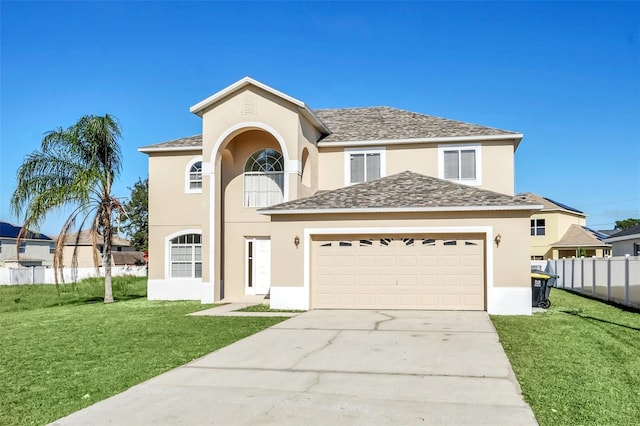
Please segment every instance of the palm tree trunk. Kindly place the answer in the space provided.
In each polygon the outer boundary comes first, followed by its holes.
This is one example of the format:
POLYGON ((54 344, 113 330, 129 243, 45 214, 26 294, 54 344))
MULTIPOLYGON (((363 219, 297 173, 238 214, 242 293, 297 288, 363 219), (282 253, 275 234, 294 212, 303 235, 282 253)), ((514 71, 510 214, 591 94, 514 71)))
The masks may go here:
POLYGON ((105 292, 104 303, 110 303, 114 302, 112 290, 111 267, 112 239, 112 228, 109 220, 104 224, 103 233, 103 242, 104 246, 103 255, 103 264, 105 276, 105 292))

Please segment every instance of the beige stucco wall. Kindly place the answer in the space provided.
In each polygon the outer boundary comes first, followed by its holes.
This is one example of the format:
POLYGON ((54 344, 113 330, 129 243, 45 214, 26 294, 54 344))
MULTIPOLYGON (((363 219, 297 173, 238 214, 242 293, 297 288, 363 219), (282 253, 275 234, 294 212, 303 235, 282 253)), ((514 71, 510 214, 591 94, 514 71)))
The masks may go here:
POLYGON ((441 214, 400 214, 386 215, 302 215, 285 217, 281 216, 273 216, 273 222, 261 224, 233 223, 227 225, 225 236, 226 243, 225 274, 225 297, 239 297, 244 294, 245 272, 245 255, 244 242, 246 237, 270 237, 272 257, 271 262, 272 286, 288 286, 299 287, 303 286, 304 263, 304 228, 354 228, 354 233, 358 233, 358 228, 421 227, 468 227, 491 226, 495 234, 501 234, 502 238, 500 246, 496 247, 494 242, 486 242, 493 245, 494 265, 494 287, 530 287, 528 245, 529 223, 529 212, 495 213, 486 213, 476 212, 472 218, 470 214, 457 213, 441 214), (300 245, 296 248, 293 241, 297 235, 300 239, 300 245))
POLYGON ((546 259, 551 258, 557 258, 557 252, 555 256, 551 249, 551 245, 561 239, 572 224, 585 225, 586 221, 585 217, 580 215, 558 210, 551 211, 541 211, 532 215, 531 219, 545 219, 545 235, 539 236, 530 236, 530 256, 542 256, 546 259))
MULTIPOLYGON (((512 142, 481 142, 481 188, 514 196, 514 159, 512 142)), ((388 176, 408 170, 428 176, 439 177, 438 148, 448 145, 444 143, 425 143, 419 144, 387 145, 385 151, 386 167, 382 174, 388 176)), ((339 147, 320 147, 319 152, 320 177, 319 188, 323 190, 330 190, 345 186, 345 161, 347 148, 339 147)), ((359 147, 356 149, 367 149, 367 147, 359 147)), ((380 148, 375 145, 369 148, 380 148)))
POLYGON ((187 166, 192 160, 201 154, 196 151, 182 151, 184 152, 150 153, 149 161, 149 279, 165 279, 165 240, 169 235, 189 229, 202 229, 205 210, 203 193, 189 193, 185 191, 186 170, 187 166))

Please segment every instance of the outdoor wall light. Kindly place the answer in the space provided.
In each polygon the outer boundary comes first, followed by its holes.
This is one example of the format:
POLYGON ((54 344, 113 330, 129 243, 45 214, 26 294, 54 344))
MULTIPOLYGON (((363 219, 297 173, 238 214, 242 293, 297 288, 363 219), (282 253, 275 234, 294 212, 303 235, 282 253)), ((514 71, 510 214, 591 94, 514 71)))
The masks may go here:
POLYGON ((494 241, 496 245, 496 247, 499 247, 501 241, 501 237, 502 238, 500 234, 499 233, 495 236, 494 241))
POLYGON ((294 241, 294 245, 295 245, 297 249, 300 243, 300 238, 297 236, 295 236, 294 241))

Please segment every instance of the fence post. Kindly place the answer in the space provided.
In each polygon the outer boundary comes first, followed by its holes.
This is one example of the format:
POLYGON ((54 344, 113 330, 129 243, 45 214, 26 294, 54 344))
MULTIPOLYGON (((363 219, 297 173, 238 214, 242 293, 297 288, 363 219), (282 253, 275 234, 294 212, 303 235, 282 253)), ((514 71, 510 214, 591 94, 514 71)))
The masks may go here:
POLYGON ((611 300, 611 274, 612 276, 611 267, 611 257, 607 258, 607 301, 611 300))
POLYGON ((30 269, 31 275, 30 284, 35 284, 35 268, 33 265, 30 269))
POLYGON ((584 257, 581 257, 580 260, 581 266, 580 264, 581 274, 581 293, 584 293, 584 257))
POLYGON ((592 258, 593 265, 592 272, 592 294, 595 298, 596 294, 596 258, 594 255, 592 258))
POLYGON ((571 287, 572 291, 574 289, 575 275, 575 264, 574 266, 575 261, 575 257, 572 257, 571 260, 571 287))
POLYGON ((625 305, 629 307, 629 295, 630 277, 629 261, 629 257, 628 253, 625 257, 625 305))

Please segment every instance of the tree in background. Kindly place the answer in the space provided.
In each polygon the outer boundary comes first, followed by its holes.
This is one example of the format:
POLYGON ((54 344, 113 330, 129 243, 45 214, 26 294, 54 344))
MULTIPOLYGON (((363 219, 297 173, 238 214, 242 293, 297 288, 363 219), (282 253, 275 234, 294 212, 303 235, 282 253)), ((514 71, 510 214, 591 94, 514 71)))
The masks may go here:
MULTIPOLYGON (((98 236, 103 238, 103 262, 105 281, 105 303, 113 302, 111 275, 111 260, 113 224, 123 211, 122 206, 112 194, 112 185, 121 170, 121 154, 118 140, 121 136, 121 129, 116 118, 107 114, 103 116, 86 115, 82 117, 73 125, 66 129, 60 128, 46 133, 41 143, 41 149, 29 154, 17 172, 17 186, 11 198, 11 208, 19 218, 24 212, 24 224, 18 239, 18 245, 24 231, 31 227, 38 227, 50 211, 70 207, 71 213, 63 225, 55 246, 54 265, 58 285, 58 274, 63 268, 63 250, 69 231, 79 222, 78 232, 88 225, 92 238, 94 265, 99 269, 98 236)), ((77 265, 78 231, 73 254, 72 265, 77 265)))
POLYGON ((144 179, 140 179, 134 184, 133 188, 129 188, 131 191, 130 200, 124 205, 127 215, 123 223, 122 228, 135 249, 144 251, 148 249, 148 178, 144 179))
POLYGON ((627 218, 629 219, 619 220, 615 222, 615 229, 621 230, 631 228, 635 226, 640 225, 640 219, 634 218, 627 218))

